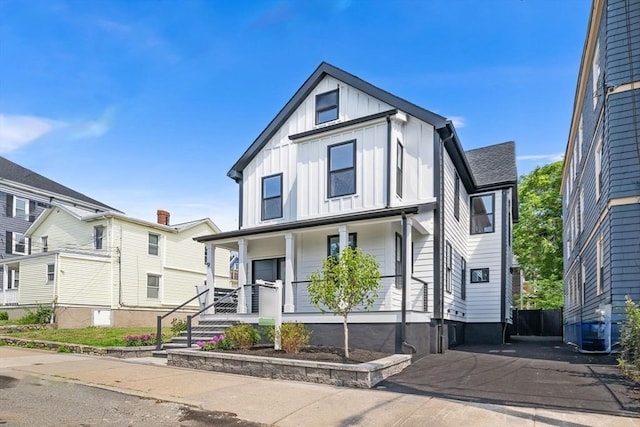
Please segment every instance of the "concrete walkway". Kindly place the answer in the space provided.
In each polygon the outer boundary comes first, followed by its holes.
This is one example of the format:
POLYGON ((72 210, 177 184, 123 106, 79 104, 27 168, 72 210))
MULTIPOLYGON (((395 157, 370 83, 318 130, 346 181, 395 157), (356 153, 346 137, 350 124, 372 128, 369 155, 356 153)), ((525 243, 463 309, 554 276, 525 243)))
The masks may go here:
POLYGON ((31 375, 80 383, 138 396, 181 403, 207 410, 232 412, 242 419, 279 426, 475 426, 538 426, 542 425, 565 426, 640 426, 640 419, 625 414, 599 413, 475 402, 465 402, 419 394, 411 394, 380 390, 349 389, 324 385, 265 379, 252 377, 167 367, 160 360, 150 358, 126 360, 42 351, 4 346, 0 348, 0 375, 20 380, 31 375))

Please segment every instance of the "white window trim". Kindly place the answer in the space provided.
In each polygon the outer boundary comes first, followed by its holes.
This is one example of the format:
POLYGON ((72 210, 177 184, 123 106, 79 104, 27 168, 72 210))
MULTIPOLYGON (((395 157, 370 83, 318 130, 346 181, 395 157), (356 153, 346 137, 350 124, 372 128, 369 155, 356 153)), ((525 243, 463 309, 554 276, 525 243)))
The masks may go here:
POLYGON ((26 199, 14 196, 13 201, 12 213, 14 218, 17 217, 17 202, 20 201, 24 202, 25 206, 25 214, 23 219, 28 220, 30 214, 29 207, 30 204, 28 199, 26 199))
POLYGON ((602 233, 598 237, 596 251, 596 295, 601 295, 603 292, 603 284, 604 278, 602 273, 601 275, 601 270, 603 266, 603 258, 602 237, 602 233))
POLYGON ((156 301, 161 301, 162 299, 162 275, 151 273, 147 273, 147 282, 145 288, 145 295, 146 299, 156 301), (158 279, 158 294, 157 298, 151 297, 148 296, 149 284, 149 277, 153 277, 151 276, 159 278, 158 279))
POLYGON ((594 55, 592 63, 592 81, 593 103, 593 109, 595 110, 597 106, 598 102, 598 84, 601 72, 600 62, 599 41, 598 39, 594 52, 594 55))
POLYGON ((594 166, 595 174, 595 192, 596 202, 600 199, 601 190, 600 185, 600 177, 602 166, 602 138, 600 138, 597 143, 594 158, 595 168, 594 166))
POLYGON ((13 232, 12 235, 12 254, 27 255, 28 253, 29 242, 29 238, 20 233, 13 232), (17 236, 22 236, 24 239, 24 251, 20 252, 16 250, 18 240, 17 236))
POLYGON ((47 283, 53 283, 55 280, 55 264, 47 264, 47 283), (53 271, 50 271, 50 267, 52 267, 51 270, 53 271))

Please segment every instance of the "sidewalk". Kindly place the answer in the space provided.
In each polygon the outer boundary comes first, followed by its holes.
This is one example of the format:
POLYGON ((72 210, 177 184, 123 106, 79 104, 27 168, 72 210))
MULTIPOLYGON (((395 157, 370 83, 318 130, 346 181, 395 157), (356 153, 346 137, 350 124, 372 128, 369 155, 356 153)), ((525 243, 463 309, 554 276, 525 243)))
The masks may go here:
POLYGON ((456 426, 537 426, 541 425, 596 426, 640 426, 640 419, 611 415, 465 402, 379 390, 350 389, 324 385, 265 379, 252 377, 184 369, 165 366, 164 360, 151 358, 131 359, 118 359, 51 352, 3 346, 0 350, 0 375, 20 379, 28 375, 51 377, 90 385, 137 396, 182 403, 207 410, 233 412, 241 419, 280 426, 456 426))

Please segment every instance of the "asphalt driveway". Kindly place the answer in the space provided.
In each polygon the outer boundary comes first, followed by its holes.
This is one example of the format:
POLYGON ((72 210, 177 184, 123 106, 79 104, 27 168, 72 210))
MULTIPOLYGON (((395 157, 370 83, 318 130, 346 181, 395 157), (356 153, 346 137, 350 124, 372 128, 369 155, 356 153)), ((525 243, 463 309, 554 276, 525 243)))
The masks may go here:
POLYGON ((460 346, 443 354, 425 356, 400 373, 379 384, 377 388, 396 392, 475 402, 554 409, 583 411, 640 418, 640 389, 620 375, 614 356, 580 354, 572 347, 565 345, 558 337, 513 337, 512 343, 493 346, 460 346))

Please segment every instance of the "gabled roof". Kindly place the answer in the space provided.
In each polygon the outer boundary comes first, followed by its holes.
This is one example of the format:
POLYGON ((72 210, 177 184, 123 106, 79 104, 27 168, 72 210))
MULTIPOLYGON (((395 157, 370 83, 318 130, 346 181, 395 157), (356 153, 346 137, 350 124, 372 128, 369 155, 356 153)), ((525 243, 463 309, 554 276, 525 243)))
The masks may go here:
POLYGON ((19 165, 1 156, 0 157, 0 181, 5 180, 44 191, 50 194, 55 198, 55 194, 72 199, 92 205, 103 210, 107 210, 118 211, 113 208, 96 200, 47 178, 37 173, 19 165))
POLYGON ((235 180, 241 179, 242 171, 314 89, 319 82, 327 75, 332 77, 413 116, 433 125, 437 128, 446 125, 446 118, 418 106, 379 88, 353 75, 326 62, 322 62, 318 67, 296 92, 293 96, 232 167, 226 175, 235 180))
POLYGON ((517 181, 517 175, 515 155, 515 143, 512 141, 502 143, 471 150, 465 152, 467 160, 471 168, 476 184, 479 189, 486 187, 504 184, 515 184, 517 181))

